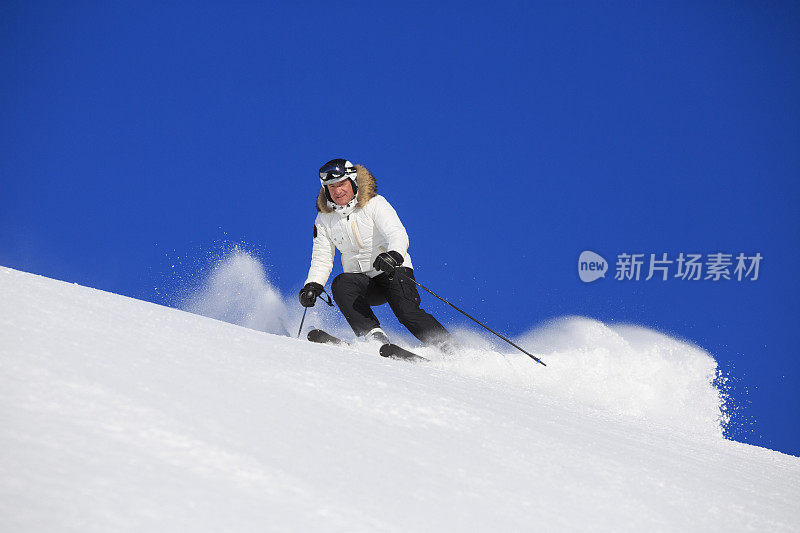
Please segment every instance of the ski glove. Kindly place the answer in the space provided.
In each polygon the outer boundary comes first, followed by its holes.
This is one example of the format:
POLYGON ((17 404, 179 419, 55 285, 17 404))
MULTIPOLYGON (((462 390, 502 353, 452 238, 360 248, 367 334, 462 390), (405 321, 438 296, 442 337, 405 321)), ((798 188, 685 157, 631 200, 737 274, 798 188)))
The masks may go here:
POLYGON ((315 305, 316 299, 324 290, 323 286, 315 282, 308 282, 299 293, 299 298, 300 302, 303 307, 312 307, 315 305))
POLYGON ((403 256, 399 252, 391 250, 393 251, 384 252, 378 255, 373 263, 373 267, 377 270, 392 274, 396 268, 402 264, 404 260, 403 256))

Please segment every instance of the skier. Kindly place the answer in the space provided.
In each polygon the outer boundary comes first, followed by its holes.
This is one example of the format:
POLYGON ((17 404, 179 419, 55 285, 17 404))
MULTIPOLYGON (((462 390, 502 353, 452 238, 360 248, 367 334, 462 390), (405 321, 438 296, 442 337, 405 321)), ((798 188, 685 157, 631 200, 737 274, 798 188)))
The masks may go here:
POLYGON ((411 258, 408 253, 409 237, 395 210, 383 196, 377 194, 376 180, 367 168, 344 159, 333 159, 318 169, 321 186, 316 203, 318 213, 315 221, 311 265, 305 285, 299 294, 300 303, 305 307, 313 307, 318 296, 324 292, 324 286, 332 272, 335 248, 339 248, 344 272, 335 277, 331 285, 333 299, 357 336, 384 344, 390 342, 371 308, 387 302, 398 319, 414 336, 424 343, 448 350, 452 347, 449 332, 431 315, 420 308, 420 299, 416 286, 411 258))

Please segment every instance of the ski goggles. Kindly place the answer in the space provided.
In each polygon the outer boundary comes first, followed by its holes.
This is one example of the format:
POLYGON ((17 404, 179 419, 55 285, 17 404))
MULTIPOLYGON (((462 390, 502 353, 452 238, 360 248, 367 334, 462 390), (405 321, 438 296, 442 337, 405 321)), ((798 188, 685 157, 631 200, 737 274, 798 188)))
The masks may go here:
POLYGON ((335 183, 351 177, 356 174, 356 170, 354 167, 346 168, 344 164, 337 163, 333 164, 327 164, 322 166, 319 170, 319 177, 323 184, 323 185, 335 183))

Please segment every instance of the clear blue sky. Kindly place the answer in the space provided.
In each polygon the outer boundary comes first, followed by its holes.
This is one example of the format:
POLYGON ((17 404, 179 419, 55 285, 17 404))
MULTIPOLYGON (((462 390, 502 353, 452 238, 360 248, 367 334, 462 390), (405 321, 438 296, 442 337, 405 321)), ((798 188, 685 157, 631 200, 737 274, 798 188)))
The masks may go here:
MULTIPOLYGON (((282 293, 296 293, 307 275, 318 165, 336 156, 367 164, 408 228, 418 279, 512 335, 551 318, 571 314, 644 325, 693 341, 712 353, 732 376, 739 405, 732 438, 800 455, 800 366, 797 339, 800 216, 800 9, 796 3, 653 2, 329 3, 42 3, 4 1, 0 7, 0 264, 148 300, 163 302, 163 284, 175 262, 191 270, 223 239, 257 247, 282 293), (615 281, 611 276, 586 285, 577 278, 577 256, 588 248, 614 262, 618 253, 761 253, 764 258, 757 282, 615 281)), ((432 302, 427 306, 448 321, 461 321, 432 302)))

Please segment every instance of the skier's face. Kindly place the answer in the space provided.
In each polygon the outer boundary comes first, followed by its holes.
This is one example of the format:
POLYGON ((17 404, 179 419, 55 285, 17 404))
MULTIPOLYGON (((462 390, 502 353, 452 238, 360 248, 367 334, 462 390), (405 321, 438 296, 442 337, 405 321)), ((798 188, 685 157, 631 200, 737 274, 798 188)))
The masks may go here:
POLYGON ((327 186, 331 197, 337 205, 345 205, 352 200, 354 193, 352 185, 349 179, 344 180, 327 186))

